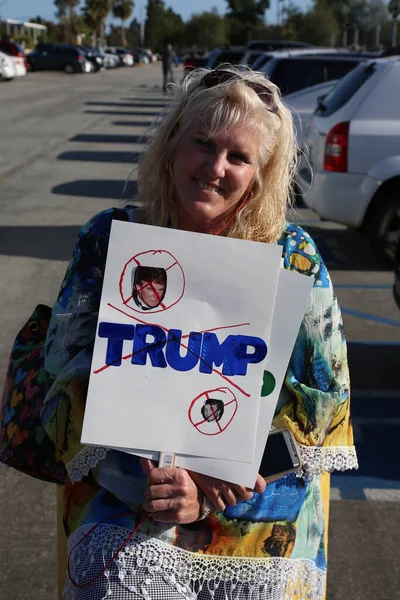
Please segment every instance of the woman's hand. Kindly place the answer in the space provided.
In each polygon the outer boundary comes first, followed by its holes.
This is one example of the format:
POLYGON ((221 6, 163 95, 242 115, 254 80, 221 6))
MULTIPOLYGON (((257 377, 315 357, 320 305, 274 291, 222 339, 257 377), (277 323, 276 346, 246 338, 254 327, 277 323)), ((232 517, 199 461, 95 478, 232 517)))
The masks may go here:
POLYGON ((194 522, 199 518, 201 509, 201 493, 190 475, 185 469, 177 468, 172 468, 156 467, 152 460, 141 458, 140 462, 143 469, 147 475, 147 488, 145 494, 146 499, 142 507, 148 512, 155 521, 167 522, 171 522, 179 524, 185 524, 194 522))
MULTIPOLYGON (((190 476, 198 487, 213 504, 216 509, 222 511, 229 505, 234 506, 241 500, 250 500, 253 496, 253 491, 246 487, 231 483, 209 476, 200 474, 190 471, 190 476)), ((265 480, 258 474, 254 492, 261 493, 265 490, 266 484, 265 480)))

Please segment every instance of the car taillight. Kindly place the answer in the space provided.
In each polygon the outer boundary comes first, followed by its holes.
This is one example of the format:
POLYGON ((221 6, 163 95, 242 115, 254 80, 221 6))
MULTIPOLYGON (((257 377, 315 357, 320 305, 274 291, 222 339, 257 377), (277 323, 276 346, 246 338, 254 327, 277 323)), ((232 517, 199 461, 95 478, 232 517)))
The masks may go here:
POLYGON ((83 62, 83 57, 80 55, 78 55, 78 62, 81 63, 83 62))
POLYGON ((348 172, 348 154, 349 132, 350 122, 342 122, 333 127, 328 134, 326 139, 324 159, 324 170, 335 172, 348 172))

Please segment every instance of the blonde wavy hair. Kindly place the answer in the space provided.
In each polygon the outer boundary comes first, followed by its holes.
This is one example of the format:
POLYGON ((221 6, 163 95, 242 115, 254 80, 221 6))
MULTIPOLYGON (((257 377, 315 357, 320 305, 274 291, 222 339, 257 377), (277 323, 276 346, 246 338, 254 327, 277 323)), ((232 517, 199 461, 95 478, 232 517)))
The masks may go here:
POLYGON ((165 226, 171 213, 174 223, 175 206, 171 167, 175 152, 183 135, 191 128, 200 124, 208 136, 216 136, 241 123, 260 133, 259 159, 254 180, 246 201, 242 208, 222 233, 230 237, 273 243, 280 237, 284 228, 287 208, 291 205, 293 180, 297 161, 297 150, 291 113, 281 100, 279 89, 261 74, 248 69, 240 70, 230 65, 224 65, 218 68, 232 73, 232 78, 211 88, 200 84, 208 70, 196 69, 187 76, 181 85, 174 86, 174 92, 170 104, 164 113, 139 162, 138 189, 138 201, 142 203, 147 224, 165 226), (264 87, 272 96, 273 103, 278 109, 273 113, 252 88, 251 84, 264 87))

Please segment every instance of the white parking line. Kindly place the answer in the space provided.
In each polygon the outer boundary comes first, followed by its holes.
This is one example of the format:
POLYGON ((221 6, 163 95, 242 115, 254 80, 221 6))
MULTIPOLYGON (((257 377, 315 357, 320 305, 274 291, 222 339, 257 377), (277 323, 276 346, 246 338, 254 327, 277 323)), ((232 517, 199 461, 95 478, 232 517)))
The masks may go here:
POLYGON ((400 503, 400 481, 394 480, 388 480, 379 478, 351 475, 337 475, 333 474, 332 479, 331 492, 330 497, 332 501, 351 500, 363 500, 400 503))

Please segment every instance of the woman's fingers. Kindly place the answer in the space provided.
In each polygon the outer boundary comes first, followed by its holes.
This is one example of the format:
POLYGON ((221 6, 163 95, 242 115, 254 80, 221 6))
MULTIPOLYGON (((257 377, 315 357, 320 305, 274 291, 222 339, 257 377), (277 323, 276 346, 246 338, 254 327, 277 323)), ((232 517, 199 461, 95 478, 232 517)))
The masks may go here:
POLYGON ((174 509, 176 498, 166 498, 162 499, 158 498, 158 499, 147 500, 147 498, 143 503, 143 507, 146 512, 153 513, 163 511, 169 511, 174 509))
POLYGON ((140 458, 140 463, 143 470, 147 476, 153 469, 157 468, 156 467, 155 463, 151 460, 150 459, 140 458))
POLYGON ((264 478, 259 474, 258 474, 256 482, 254 487, 254 491, 259 494, 264 492, 266 487, 266 482, 264 478))
POLYGON ((157 467, 152 469, 148 474, 147 481, 147 488, 145 492, 145 500, 142 507, 157 521, 174 522, 182 524, 195 522, 199 517, 201 504, 201 495, 196 485, 189 475, 186 470, 174 468, 169 469, 157 467))
POLYGON ((145 497, 147 500, 162 499, 172 498, 176 496, 177 492, 176 488, 172 485, 166 484, 161 485, 151 485, 147 487, 145 493, 145 497))
POLYGON ((253 496, 253 491, 248 489, 243 486, 238 485, 236 484, 232 484, 232 488, 233 488, 235 493, 239 500, 250 500, 253 496))

